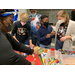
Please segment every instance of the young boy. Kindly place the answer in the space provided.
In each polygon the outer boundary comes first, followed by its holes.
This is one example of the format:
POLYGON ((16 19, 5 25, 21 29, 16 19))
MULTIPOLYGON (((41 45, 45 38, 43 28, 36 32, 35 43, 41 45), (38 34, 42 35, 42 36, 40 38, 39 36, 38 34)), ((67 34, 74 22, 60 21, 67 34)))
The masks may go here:
POLYGON ((26 45, 31 45, 29 46, 33 48, 34 45, 32 44, 31 33, 31 28, 29 24, 27 22, 29 18, 28 14, 26 13, 22 13, 20 16, 20 21, 18 21, 14 23, 14 27, 12 31, 12 34, 13 36, 17 41, 26 45), (16 33, 16 38, 15 36, 16 33))
POLYGON ((44 15, 42 15, 41 18, 41 25, 37 33, 37 38, 40 43, 40 47, 44 48, 51 49, 51 44, 52 38, 55 34, 55 32, 51 31, 54 29, 50 26, 49 25, 49 21, 48 16, 44 15))
POLYGON ((29 19, 29 21, 28 21, 31 27, 32 42, 33 44, 39 46, 39 41, 37 39, 37 32, 40 26, 41 25, 40 20, 41 15, 37 13, 37 9, 30 9, 31 16, 30 14, 29 19))

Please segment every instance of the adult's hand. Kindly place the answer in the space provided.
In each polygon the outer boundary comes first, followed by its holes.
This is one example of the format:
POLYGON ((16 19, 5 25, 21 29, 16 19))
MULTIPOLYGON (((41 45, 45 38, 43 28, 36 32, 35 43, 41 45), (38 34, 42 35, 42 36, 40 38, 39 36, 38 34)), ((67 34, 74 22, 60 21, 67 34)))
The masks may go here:
POLYGON ((60 41, 63 42, 67 39, 71 39, 71 38, 70 34, 69 36, 67 36, 60 38, 60 41))
POLYGON ((34 51, 33 54, 35 54, 39 55, 41 53, 34 51))
POLYGON ((32 61, 31 64, 32 65, 37 65, 36 62, 32 61))
POLYGON ((63 42, 68 38, 64 37, 61 37, 60 40, 62 42, 63 42))

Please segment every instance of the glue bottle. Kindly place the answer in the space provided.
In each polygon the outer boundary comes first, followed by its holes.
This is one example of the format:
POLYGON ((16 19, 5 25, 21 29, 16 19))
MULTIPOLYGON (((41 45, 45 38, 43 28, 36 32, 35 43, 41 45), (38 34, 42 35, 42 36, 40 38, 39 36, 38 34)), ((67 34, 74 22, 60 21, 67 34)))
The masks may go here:
POLYGON ((50 57, 50 49, 48 49, 46 57, 46 65, 48 65, 48 60, 50 57))
POLYGON ((51 48, 50 54, 52 58, 55 58, 55 49, 53 48, 51 48))

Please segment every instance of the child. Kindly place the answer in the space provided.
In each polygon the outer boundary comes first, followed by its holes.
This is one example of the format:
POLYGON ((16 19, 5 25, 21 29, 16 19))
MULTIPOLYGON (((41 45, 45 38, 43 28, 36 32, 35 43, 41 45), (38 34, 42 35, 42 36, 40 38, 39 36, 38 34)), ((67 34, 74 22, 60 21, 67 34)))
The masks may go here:
POLYGON ((13 36, 17 41, 26 45, 31 45, 29 46, 33 48, 34 45, 32 44, 31 35, 31 28, 29 24, 27 22, 29 18, 28 14, 26 13, 22 13, 20 16, 20 21, 18 21, 14 23, 14 27, 12 31, 12 34, 13 36), (16 33, 16 38, 15 36, 16 33))
POLYGON ((32 41, 33 44, 39 46, 39 41, 37 39, 37 32, 41 24, 40 21, 41 14, 39 14, 37 13, 37 9, 30 9, 31 16, 30 14, 28 22, 30 24, 31 28, 32 41))
POLYGON ((40 47, 44 48, 51 49, 51 46, 52 38, 55 34, 56 33, 52 31, 53 29, 50 25, 49 27, 49 23, 48 20, 49 22, 48 16, 44 15, 42 15, 41 18, 41 25, 37 33, 37 38, 40 43, 40 47))

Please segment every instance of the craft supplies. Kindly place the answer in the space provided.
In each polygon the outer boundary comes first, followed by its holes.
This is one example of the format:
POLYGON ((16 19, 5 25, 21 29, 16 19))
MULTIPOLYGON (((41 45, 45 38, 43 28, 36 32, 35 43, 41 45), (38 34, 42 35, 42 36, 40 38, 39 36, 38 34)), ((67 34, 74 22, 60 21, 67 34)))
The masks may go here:
POLYGON ((62 49, 58 49, 58 51, 59 51, 63 54, 67 55, 71 55, 74 54, 75 56, 75 51, 67 50, 62 49))

